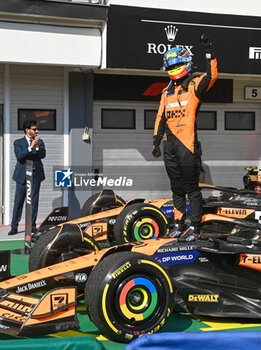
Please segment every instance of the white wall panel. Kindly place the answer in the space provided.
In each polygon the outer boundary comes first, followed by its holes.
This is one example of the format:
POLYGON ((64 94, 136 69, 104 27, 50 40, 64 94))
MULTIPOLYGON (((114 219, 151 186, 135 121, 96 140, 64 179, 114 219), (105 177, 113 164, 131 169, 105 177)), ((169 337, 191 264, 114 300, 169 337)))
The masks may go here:
MULTIPOLYGON (((234 94, 233 101, 236 102, 242 102, 246 104, 247 106, 247 104, 255 102, 252 98, 252 100, 248 99, 245 99, 245 87, 261 87, 261 79, 260 77, 258 78, 251 78, 253 79, 247 78, 241 78, 234 80, 234 85, 233 89, 234 91, 233 96, 234 94)), ((261 101, 259 100, 258 102, 260 103, 261 101)))
MULTIPOLYGON (((123 167, 132 165, 138 167, 142 165, 147 167, 141 169, 147 174, 147 180, 153 185, 150 190, 129 193, 125 191, 119 194, 128 199, 135 197, 149 198, 164 197, 169 197, 170 191, 160 191, 162 181, 165 185, 168 181, 162 157, 156 160, 151 156, 152 142, 152 130, 144 130, 144 109, 157 109, 158 103, 149 104, 129 102, 100 102, 96 101, 94 110, 93 164, 99 166, 121 166, 123 167), (136 130, 101 130, 101 108, 117 108, 136 109, 136 130)), ((245 172, 243 168, 252 165, 261 167, 261 157, 260 153, 261 145, 261 105, 257 103, 247 103, 219 104, 202 104, 201 109, 207 111, 212 110, 217 111, 217 130, 203 131, 198 131, 199 139, 201 141, 203 152, 202 158, 205 171, 205 181, 213 184, 225 186, 243 187, 242 178, 245 172), (253 131, 237 131, 225 130, 225 111, 254 111, 256 116, 256 129, 253 131)), ((237 94, 239 96, 241 92, 239 86, 237 94)))
MULTIPOLYGON (((11 115, 10 119, 11 125, 11 170, 10 179, 16 163, 16 159, 13 150, 13 143, 15 139, 23 137, 24 135, 23 131, 18 131, 17 120, 18 108, 56 109, 56 131, 40 131, 39 135, 44 141, 47 155, 43 161, 46 178, 42 183, 41 187, 39 208, 37 221, 41 222, 51 210, 55 207, 62 205, 61 196, 61 190, 53 190, 53 166, 63 166, 64 153, 63 152, 63 144, 64 140, 63 131, 63 67, 16 65, 10 67, 11 93, 11 115)), ((11 201, 10 206, 12 209, 13 205, 15 186, 15 182, 11 179, 11 201)), ((21 223, 25 222, 23 216, 21 223)))
POLYGON ((0 64, 0 103, 3 103, 4 99, 4 65, 2 64, 0 64))
POLYGON ((101 60, 101 31, 97 28, 79 28, 52 26, 33 24, 28 24, 0 22, 0 61, 12 63, 28 63, 45 64, 66 65, 89 66, 96 67, 100 66, 101 60))

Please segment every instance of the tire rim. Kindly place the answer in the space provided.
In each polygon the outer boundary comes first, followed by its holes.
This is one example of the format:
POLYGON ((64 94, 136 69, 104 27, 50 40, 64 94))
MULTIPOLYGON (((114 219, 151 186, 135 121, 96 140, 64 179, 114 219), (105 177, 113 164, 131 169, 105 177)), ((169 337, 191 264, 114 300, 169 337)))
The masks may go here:
POLYGON ((145 217, 147 218, 141 218, 136 221, 135 222, 133 226, 133 232, 135 240, 138 241, 149 239, 155 239, 159 237, 159 226, 157 222, 151 218, 145 217))
POLYGON ((127 319, 133 323, 145 320, 152 315, 156 308, 158 303, 158 295, 157 290, 155 286, 149 279, 142 277, 138 277, 128 281, 120 291, 119 298, 119 304, 120 310, 123 316, 127 319))

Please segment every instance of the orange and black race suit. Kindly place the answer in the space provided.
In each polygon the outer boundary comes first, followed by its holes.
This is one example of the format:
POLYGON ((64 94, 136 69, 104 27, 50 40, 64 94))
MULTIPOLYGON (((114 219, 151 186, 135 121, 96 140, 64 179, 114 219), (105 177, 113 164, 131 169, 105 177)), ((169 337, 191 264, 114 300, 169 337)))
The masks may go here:
POLYGON ((164 144, 164 159, 166 170, 170 180, 174 203, 174 216, 176 222, 184 222, 185 218, 186 204, 186 195, 187 193, 190 203, 191 226, 199 226, 202 215, 202 195, 198 186, 199 178, 199 170, 201 159, 201 152, 196 131, 196 118, 203 96, 211 87, 217 78, 217 61, 213 54, 212 59, 207 59, 207 72, 200 75, 192 75, 187 78, 181 83, 176 85, 172 82, 169 85, 162 93, 160 104, 156 118, 154 130, 154 140, 159 143, 165 131, 168 139, 164 144))

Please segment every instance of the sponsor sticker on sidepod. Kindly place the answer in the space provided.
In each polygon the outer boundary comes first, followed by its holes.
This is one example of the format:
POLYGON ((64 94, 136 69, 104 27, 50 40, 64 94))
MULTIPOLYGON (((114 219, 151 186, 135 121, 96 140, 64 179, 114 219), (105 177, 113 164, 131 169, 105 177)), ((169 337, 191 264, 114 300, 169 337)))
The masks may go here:
POLYGON ((159 261, 162 265, 167 265, 180 264, 191 263, 195 261, 199 254, 200 253, 196 250, 192 250, 194 251, 176 252, 172 252, 165 254, 156 254, 152 257, 159 261))

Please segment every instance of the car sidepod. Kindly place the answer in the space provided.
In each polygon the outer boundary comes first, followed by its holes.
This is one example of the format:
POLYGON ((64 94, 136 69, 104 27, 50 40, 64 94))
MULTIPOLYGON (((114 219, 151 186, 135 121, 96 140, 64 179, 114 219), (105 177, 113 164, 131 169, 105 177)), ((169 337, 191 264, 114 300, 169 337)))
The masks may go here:
POLYGON ((204 241, 199 240, 192 244, 188 242, 181 243, 173 242, 161 246, 153 256, 156 259, 162 264, 171 276, 175 294, 175 302, 174 311, 181 311, 201 315, 206 315, 218 317, 228 317, 261 318, 261 296, 260 292, 261 270, 261 250, 256 246, 254 250, 242 244, 236 244, 216 239, 204 241))

